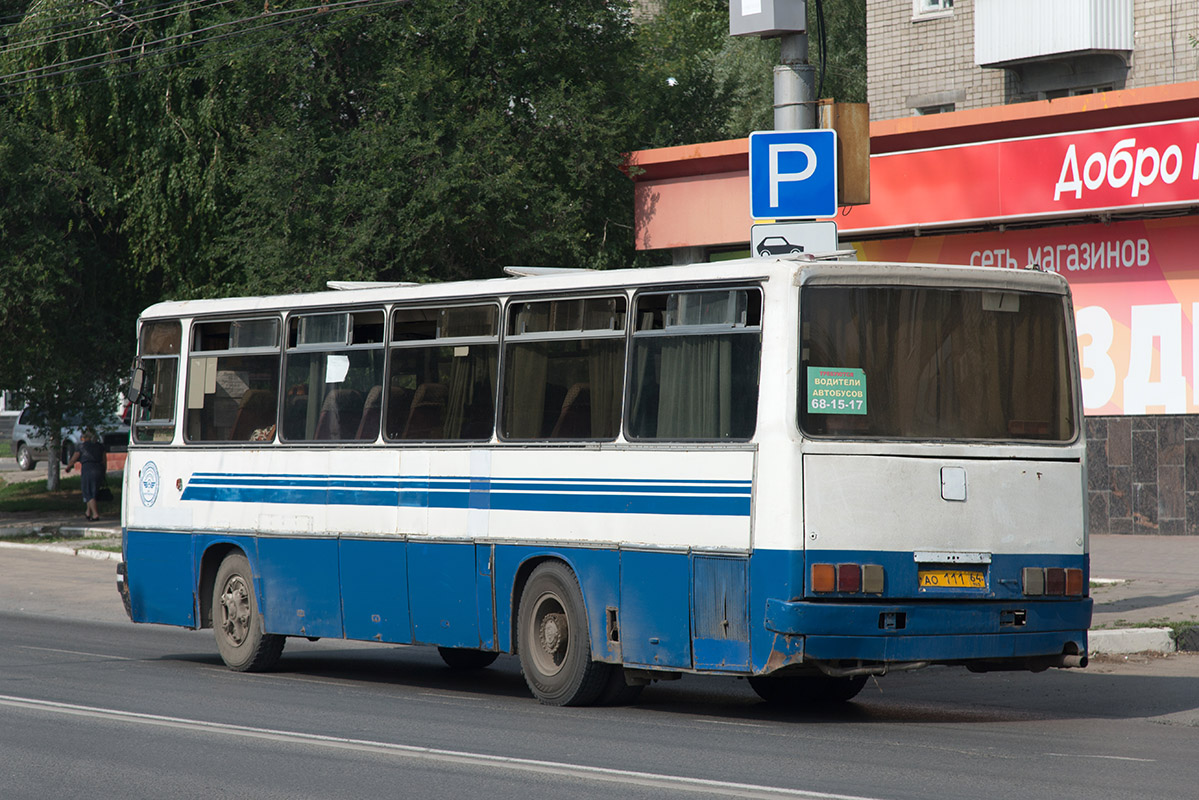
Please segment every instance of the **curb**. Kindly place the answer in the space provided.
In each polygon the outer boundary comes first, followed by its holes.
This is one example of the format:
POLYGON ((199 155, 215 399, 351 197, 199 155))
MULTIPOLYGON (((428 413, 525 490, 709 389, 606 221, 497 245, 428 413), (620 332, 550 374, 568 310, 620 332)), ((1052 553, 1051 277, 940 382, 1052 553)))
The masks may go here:
POLYGON ((1130 628, 1126 629, 1102 629, 1088 631, 1088 652, 1093 655, 1104 654, 1127 654, 1147 652, 1162 653, 1172 653, 1178 650, 1170 628, 1130 628))
POLYGON ((43 552, 75 556, 97 560, 121 561, 121 553, 90 549, 86 547, 57 544, 34 544, 6 542, 0 539, 0 548, 27 549, 43 552))

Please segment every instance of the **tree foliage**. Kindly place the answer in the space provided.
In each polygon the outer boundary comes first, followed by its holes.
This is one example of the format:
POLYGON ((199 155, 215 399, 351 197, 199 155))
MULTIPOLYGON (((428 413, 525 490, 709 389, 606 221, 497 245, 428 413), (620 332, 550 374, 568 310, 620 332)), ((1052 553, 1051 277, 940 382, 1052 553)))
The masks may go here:
MULTIPOLYGON (((743 137, 753 130, 767 130, 773 128, 773 67, 780 62, 779 40, 728 36, 728 0, 664 0, 659 14, 638 27, 642 79, 638 96, 651 122, 646 137, 650 146, 664 146, 743 137)), ((865 0, 820 0, 824 14, 819 16, 817 0, 807 1, 809 61, 817 68, 818 96, 846 102, 865 102, 865 0), (818 19, 823 19, 824 29, 822 36, 818 19)))
MULTIPOLYGON (((558 0, 551 4, 504 0, 342 0, 319 6, 299 0, 0 0, 0 385, 23 391, 49 424, 70 410, 110 408, 107 394, 131 358, 137 310, 160 299, 316 290, 330 279, 435 280, 495 276, 505 264, 568 264, 602 268, 632 263, 632 185, 620 169, 628 150, 740 136, 770 124, 772 66, 777 60, 777 42, 728 38, 726 0, 665 0, 658 16, 635 18, 629 0, 558 0)), ((864 0, 824 0, 831 33, 861 10, 864 0)), ((832 34, 828 86, 854 72, 851 58, 834 68, 832 34)))

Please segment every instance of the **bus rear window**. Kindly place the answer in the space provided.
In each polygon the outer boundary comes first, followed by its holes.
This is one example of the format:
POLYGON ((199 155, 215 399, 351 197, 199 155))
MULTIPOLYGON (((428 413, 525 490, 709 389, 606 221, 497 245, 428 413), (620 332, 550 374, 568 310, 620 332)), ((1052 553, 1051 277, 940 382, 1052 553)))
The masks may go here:
POLYGON ((1061 296, 984 290, 952 290, 915 287, 847 287, 817 286, 804 288, 801 297, 801 365, 797 398, 802 431, 816 436, 935 439, 1071 441, 1075 438, 1077 426, 1065 303, 1061 296))

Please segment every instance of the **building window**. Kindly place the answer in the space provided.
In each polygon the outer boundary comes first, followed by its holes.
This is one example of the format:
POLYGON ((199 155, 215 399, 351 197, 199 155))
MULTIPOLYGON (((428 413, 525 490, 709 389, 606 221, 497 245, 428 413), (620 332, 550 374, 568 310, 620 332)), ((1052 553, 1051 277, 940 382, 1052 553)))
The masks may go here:
POLYGON ((915 110, 918 115, 926 115, 939 114, 953 112, 955 109, 955 104, 951 103, 941 104, 918 107, 915 110))
POLYGON ((1110 84, 1103 85, 1066 88, 1046 91, 1041 93, 1039 99, 1058 99, 1066 97, 1081 96, 1105 92, 1114 90, 1114 86, 1110 84))
POLYGON ((913 0, 913 14, 914 18, 919 19, 951 14, 953 9, 953 0, 913 0))

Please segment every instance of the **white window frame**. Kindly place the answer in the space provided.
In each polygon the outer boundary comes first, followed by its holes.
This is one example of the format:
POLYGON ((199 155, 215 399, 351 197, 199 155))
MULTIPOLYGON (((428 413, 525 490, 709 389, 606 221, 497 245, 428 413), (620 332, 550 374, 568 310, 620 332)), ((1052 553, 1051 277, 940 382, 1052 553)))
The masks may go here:
POLYGON ((952 15, 954 0, 913 0, 913 21, 919 21, 944 17, 952 15))

